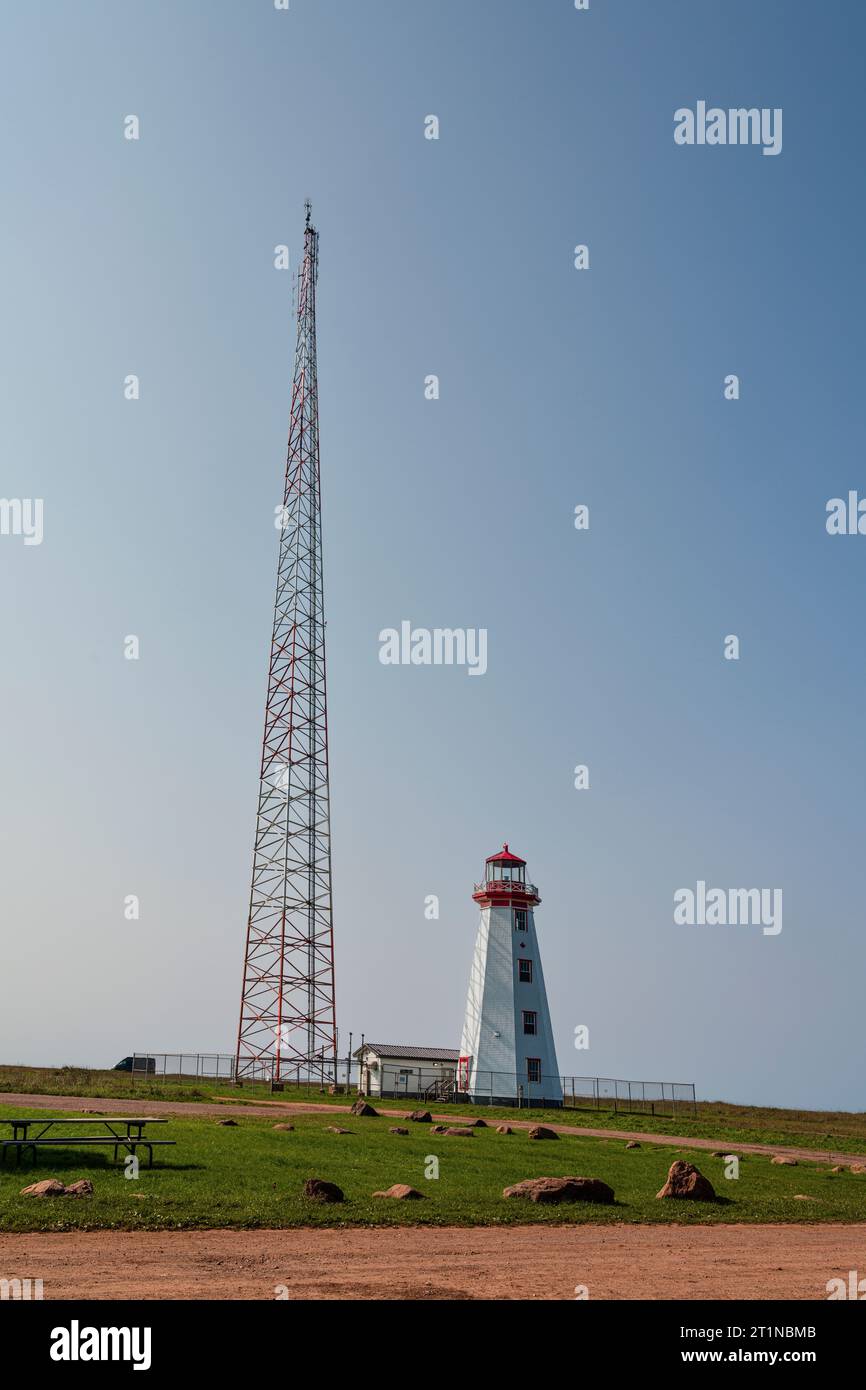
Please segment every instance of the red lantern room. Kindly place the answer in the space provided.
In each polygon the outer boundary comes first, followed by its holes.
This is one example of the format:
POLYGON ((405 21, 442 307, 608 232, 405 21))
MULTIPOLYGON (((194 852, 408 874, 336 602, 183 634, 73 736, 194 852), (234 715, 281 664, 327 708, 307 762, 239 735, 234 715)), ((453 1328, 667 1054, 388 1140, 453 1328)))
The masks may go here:
POLYGON ((485 874, 483 882, 475 885, 473 899, 483 907, 507 905, 533 906, 541 901, 536 886, 526 880, 526 861, 510 852, 507 841, 499 852, 487 858, 485 865, 485 874))

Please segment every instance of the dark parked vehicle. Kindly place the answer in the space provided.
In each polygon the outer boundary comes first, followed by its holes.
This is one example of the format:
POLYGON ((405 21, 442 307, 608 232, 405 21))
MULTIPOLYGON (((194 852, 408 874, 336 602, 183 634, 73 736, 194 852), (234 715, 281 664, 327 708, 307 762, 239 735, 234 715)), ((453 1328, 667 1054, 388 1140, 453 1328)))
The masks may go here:
POLYGON ((156 1060, 152 1057, 145 1057, 141 1055, 124 1057, 113 1069, 128 1072, 145 1072, 148 1074, 154 1074, 156 1070, 156 1060))

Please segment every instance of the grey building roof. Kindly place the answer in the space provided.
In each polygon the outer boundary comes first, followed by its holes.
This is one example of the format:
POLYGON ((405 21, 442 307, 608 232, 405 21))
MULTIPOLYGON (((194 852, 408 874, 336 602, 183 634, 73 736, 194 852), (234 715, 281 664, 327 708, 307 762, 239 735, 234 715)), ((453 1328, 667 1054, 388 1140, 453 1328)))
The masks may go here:
MULTIPOLYGON (((460 1054, 459 1050, 443 1048, 421 1047, 410 1045, 404 1046, 371 1042, 366 1042, 363 1049, 375 1052, 379 1056, 385 1058, 458 1062, 460 1054)), ((359 1056, 363 1050, 359 1047, 355 1052, 355 1057, 359 1056)))

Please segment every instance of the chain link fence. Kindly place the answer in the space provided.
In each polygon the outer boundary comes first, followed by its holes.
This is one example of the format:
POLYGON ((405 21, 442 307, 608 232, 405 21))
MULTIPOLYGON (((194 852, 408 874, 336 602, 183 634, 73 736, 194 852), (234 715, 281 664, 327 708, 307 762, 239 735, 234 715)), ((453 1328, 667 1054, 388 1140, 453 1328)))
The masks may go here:
MULTIPOLYGON (((245 1064, 242 1081, 269 1085, 273 1090, 329 1089, 352 1090, 362 1085, 369 1098, 402 1099, 432 1103, 466 1103, 508 1107, 559 1108, 668 1117, 698 1115, 694 1083, 597 1077, 544 1076, 531 1080, 521 1074, 498 1072, 476 1072, 469 1083, 458 1084, 456 1072, 443 1067, 403 1066, 382 1063, 380 1067, 365 1068, 361 1077, 356 1060, 329 1058, 282 1064, 280 1082, 272 1080, 272 1063, 263 1062, 253 1071, 245 1064)), ((235 1057, 230 1054, 137 1052, 129 1055, 114 1069, 128 1073, 134 1082, 215 1080, 235 1083, 235 1057)))
POLYGON ((466 1082, 458 1084, 456 1074, 437 1068, 398 1066, 384 1063, 365 1078, 365 1089, 370 1096, 391 1099, 403 1097, 431 1102, 486 1104, 506 1107, 563 1108, 655 1115, 660 1117, 697 1116, 695 1083, 634 1080, 598 1077, 542 1076, 532 1080, 522 1074, 476 1071, 466 1082))
MULTIPOLYGON (((127 1074, 136 1082, 145 1081, 187 1082, 198 1080, 223 1081, 232 1085, 236 1079, 236 1057, 232 1054, 206 1053, 169 1053, 142 1051, 129 1054, 113 1069, 127 1074)), ((349 1059, 314 1058, 297 1062, 282 1061, 280 1082, 273 1081, 273 1061, 267 1059, 257 1064, 244 1061, 241 1073, 241 1081, 270 1085, 275 1089, 318 1087, 341 1083, 349 1086, 351 1072, 357 1073, 357 1064, 353 1062, 349 1068, 349 1059)))

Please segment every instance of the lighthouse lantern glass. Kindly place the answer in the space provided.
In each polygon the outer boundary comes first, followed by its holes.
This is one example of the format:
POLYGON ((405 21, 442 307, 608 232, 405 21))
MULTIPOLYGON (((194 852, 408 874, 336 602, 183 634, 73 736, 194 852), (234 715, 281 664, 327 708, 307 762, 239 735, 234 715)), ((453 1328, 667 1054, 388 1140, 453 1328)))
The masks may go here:
POLYGON ((496 861, 487 863, 486 870, 486 882, 511 882, 523 885, 525 880, 525 866, 520 864, 496 861))

